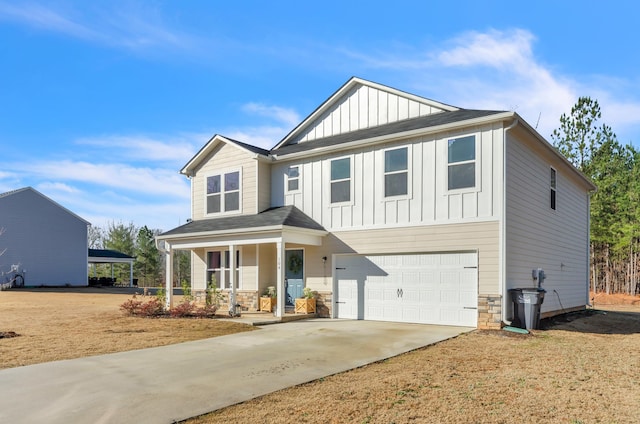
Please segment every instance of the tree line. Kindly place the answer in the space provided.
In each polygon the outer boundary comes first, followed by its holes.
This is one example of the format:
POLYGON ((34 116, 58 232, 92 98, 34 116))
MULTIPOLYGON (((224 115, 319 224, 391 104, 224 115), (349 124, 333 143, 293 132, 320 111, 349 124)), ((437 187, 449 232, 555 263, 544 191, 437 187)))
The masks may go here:
POLYGON ((597 191, 591 195, 591 208, 590 251, 591 259, 590 282, 591 290, 598 292, 635 294, 640 292, 639 276, 640 246, 640 208, 638 204, 640 200, 640 153, 630 144, 621 144, 612 128, 601 122, 601 110, 597 101, 588 97, 580 97, 569 114, 563 114, 560 119, 560 126, 552 134, 553 145, 562 154, 597 186, 597 191))
MULTIPOLYGON (((111 222, 105 228, 97 226, 90 226, 88 230, 88 246, 92 249, 106 249, 115 250, 135 258, 133 270, 134 278, 138 280, 138 287, 158 287, 164 285, 165 277, 165 255, 156 248, 155 237, 163 231, 146 227, 137 227, 132 223, 127 224, 111 222)), ((185 282, 190 283, 191 279, 190 272, 190 253, 186 251, 174 251, 173 281, 179 285, 185 282)), ((96 264, 97 277, 111 277, 111 270, 113 265, 113 274, 117 281, 128 282, 130 277, 130 269, 128 264, 96 264)), ((93 277, 93 268, 90 273, 93 277)))

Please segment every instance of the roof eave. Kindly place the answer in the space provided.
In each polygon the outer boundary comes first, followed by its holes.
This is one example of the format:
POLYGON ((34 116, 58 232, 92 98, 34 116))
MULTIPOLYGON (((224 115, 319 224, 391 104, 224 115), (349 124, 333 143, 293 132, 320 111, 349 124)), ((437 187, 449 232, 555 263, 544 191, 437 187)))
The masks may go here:
POLYGON ((514 118, 518 119, 518 123, 540 141, 543 146, 549 151, 557 157, 573 171, 579 178, 583 180, 589 189, 590 192, 594 192, 597 190, 597 186, 584 174, 578 169, 550 143, 535 129, 516 113, 514 113, 514 118))
POLYGON ((242 229, 235 229, 211 231, 205 231, 190 233, 184 233, 172 234, 164 236, 162 235, 156 236, 156 240, 162 240, 169 241, 179 239, 195 239, 222 236, 226 236, 236 234, 240 235, 263 234, 273 232, 293 231, 306 234, 323 236, 329 233, 325 230, 321 230, 285 225, 274 225, 270 226, 257 227, 242 229))
POLYGON ((323 147, 285 154, 272 154, 274 160, 286 160, 296 158, 303 158, 323 154, 329 152, 335 152, 359 147, 363 145, 373 145, 393 141, 401 140, 418 136, 432 134, 449 130, 485 124, 492 122, 498 122, 513 118, 516 112, 503 112, 496 114, 434 126, 406 131, 393 134, 389 134, 348 142, 342 144, 323 147))

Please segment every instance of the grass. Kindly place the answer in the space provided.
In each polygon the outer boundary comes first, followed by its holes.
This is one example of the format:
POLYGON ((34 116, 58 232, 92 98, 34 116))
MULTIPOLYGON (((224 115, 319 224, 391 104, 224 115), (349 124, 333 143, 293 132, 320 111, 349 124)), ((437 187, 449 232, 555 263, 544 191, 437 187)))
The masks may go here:
POLYGON ((381 362, 281 391, 189 420, 188 424, 239 422, 272 423, 286 422, 309 423, 564 423, 640 423, 640 305, 620 307, 618 311, 576 315, 549 323, 548 329, 536 331, 530 336, 500 331, 478 331, 381 362))
MULTIPOLYGON (((640 423, 640 304, 604 305, 601 298, 595 303, 607 311, 571 316, 549 322, 546 328, 527 335, 498 331, 477 331, 390 359, 284 390, 189 420, 188 424, 243 422, 268 423, 292 422, 303 423, 515 423, 640 423)), ((15 331, 20 337, 0 339, 1 368, 168 344, 249 330, 248 326, 223 320, 165 319, 148 319, 124 317, 117 307, 131 296, 105 293, 99 289, 74 291, 56 290, 8 291, 0 293, 0 331, 15 331)))
POLYGON ((0 292, 0 331, 14 331, 19 337, 0 339, 0 369, 73 358, 153 347, 207 338, 244 331, 250 331, 252 327, 222 319, 185 319, 163 318, 154 319, 125 317, 118 307, 132 295, 108 293, 105 289, 87 288, 71 290, 59 289, 13 290, 0 292))

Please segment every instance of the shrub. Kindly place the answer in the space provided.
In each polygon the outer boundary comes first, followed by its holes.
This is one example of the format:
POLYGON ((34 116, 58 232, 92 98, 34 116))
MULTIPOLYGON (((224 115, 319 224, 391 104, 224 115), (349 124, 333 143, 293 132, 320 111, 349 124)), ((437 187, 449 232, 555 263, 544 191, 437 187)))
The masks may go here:
POLYGON ((164 314, 164 306, 162 302, 157 298, 153 298, 145 303, 141 304, 138 315, 148 317, 152 317, 159 316, 164 314))
POLYGON ((193 316, 200 318, 211 318, 215 317, 215 315, 218 309, 218 305, 206 305, 205 307, 201 308, 196 308, 193 312, 193 316))
POLYGON ((139 300, 137 300, 135 294, 132 299, 129 299, 120 305, 120 310, 126 314, 131 316, 138 315, 143 302, 139 300))
POLYGON ((169 313, 171 317, 178 318, 191 316, 192 314, 197 308, 194 302, 191 302, 190 300, 186 300, 170 309, 169 313))

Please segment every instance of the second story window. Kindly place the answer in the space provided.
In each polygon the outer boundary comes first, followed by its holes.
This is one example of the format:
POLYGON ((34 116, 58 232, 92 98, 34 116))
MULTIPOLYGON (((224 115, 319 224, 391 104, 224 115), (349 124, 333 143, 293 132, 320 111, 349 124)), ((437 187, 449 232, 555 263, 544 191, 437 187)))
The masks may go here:
POLYGON ((550 205, 551 209, 556 210, 556 193, 557 181, 556 170, 552 168, 550 168, 550 205))
POLYGON ((206 213, 211 214, 240 211, 240 170, 231 172, 208 176, 206 180, 206 213))
POLYGON ((348 158, 343 158, 332 160, 330 164, 331 169, 330 170, 330 189, 331 193, 330 195, 331 203, 349 202, 351 199, 351 158, 347 157, 348 158))
POLYGON ((448 190, 452 190, 470 188, 476 187, 476 143, 475 136, 466 136, 448 140, 448 190))
POLYGON ((384 191, 385 197, 399 196, 408 194, 408 147, 398 148, 399 149, 387 150, 384 153, 384 191))
POLYGON ((300 166, 289 166, 287 170, 286 179, 286 192, 295 192, 300 190, 300 166))

